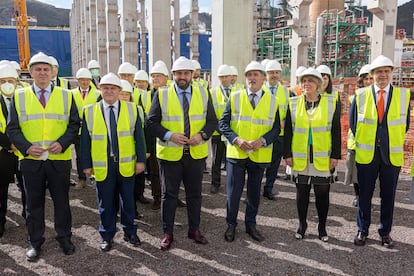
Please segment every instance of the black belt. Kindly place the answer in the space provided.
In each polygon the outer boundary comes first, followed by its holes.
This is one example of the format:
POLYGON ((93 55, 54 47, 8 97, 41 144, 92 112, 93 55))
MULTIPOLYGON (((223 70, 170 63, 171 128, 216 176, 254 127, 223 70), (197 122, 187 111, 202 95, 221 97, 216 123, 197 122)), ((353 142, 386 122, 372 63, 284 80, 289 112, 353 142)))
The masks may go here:
POLYGON ((328 184, 331 182, 331 178, 330 176, 326 177, 312 176, 302 175, 298 175, 295 179, 295 183, 302 184, 306 183, 309 184, 313 183, 314 184, 328 184))
POLYGON ((183 150, 183 154, 185 155, 189 155, 190 153, 190 148, 188 147, 184 147, 183 150))

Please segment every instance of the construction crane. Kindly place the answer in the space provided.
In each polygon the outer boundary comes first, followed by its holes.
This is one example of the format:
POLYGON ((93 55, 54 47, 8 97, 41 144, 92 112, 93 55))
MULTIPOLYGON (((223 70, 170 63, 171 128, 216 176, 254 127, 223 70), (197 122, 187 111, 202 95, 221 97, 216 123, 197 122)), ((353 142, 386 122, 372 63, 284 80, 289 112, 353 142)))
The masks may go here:
POLYGON ((19 54, 20 64, 22 71, 28 71, 28 65, 30 58, 30 52, 29 33, 28 26, 27 13, 26 0, 14 0, 14 10, 16 26, 16 30, 18 46, 18 50, 19 54))

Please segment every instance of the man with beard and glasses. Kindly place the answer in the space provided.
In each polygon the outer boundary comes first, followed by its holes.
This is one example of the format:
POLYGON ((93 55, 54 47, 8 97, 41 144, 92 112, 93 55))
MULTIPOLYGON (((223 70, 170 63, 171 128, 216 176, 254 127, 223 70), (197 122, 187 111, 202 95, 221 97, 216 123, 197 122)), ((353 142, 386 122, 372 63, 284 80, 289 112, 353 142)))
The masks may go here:
POLYGON ((200 222, 202 181, 204 168, 208 152, 208 140, 217 126, 217 120, 209 92, 199 84, 192 81, 192 73, 194 69, 191 61, 184 57, 180 57, 174 62, 172 70, 175 83, 167 87, 160 87, 154 97, 148 116, 148 127, 151 133, 157 137, 156 152, 159 164, 162 189, 162 196, 161 209, 164 234, 160 243, 160 250, 168 250, 173 242, 173 236, 174 220, 180 183, 183 182, 185 189, 189 224, 188 237, 200 244, 206 244, 207 240, 201 233, 199 229, 200 222))

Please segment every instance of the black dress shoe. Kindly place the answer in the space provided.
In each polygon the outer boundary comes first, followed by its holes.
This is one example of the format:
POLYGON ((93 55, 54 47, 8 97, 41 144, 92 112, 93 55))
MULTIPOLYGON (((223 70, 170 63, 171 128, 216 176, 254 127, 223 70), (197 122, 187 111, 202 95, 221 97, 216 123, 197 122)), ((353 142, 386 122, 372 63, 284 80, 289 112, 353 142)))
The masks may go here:
POLYGON ((189 230, 188 233, 188 238, 192 239, 193 240, 197 243, 202 244, 207 244, 208 242, 206 238, 201 234, 200 230, 196 229, 198 230, 189 230))
POLYGON ((124 234, 124 241, 128 242, 134 246, 138 246, 141 245, 141 242, 139 238, 136 234, 132 235, 128 235, 124 234))
POLYGON ((112 246, 112 240, 108 241, 104 240, 100 243, 100 249, 105 252, 107 252, 107 251, 111 250, 112 246))
POLYGON ((263 196, 269 200, 276 200, 276 199, 272 192, 266 192, 262 194, 264 195, 263 196))
POLYGON ((381 239, 381 245, 385 247, 386 248, 390 249, 394 247, 394 244, 392 238, 388 235, 386 236, 382 236, 381 239))
POLYGON ((237 227, 233 226, 228 226, 228 227, 224 235, 225 240, 228 242, 233 242, 235 238, 235 228, 237 227))
POLYGON ((358 246, 364 246, 366 244, 367 234, 366 234, 362 232, 358 232, 358 233, 354 238, 354 244, 358 246))
POLYGON ((26 253, 26 257, 27 261, 32 262, 33 262, 37 261, 40 254, 40 248, 36 248, 32 246, 30 246, 27 251, 26 253))
POLYGON ((265 239, 264 238, 260 233, 261 232, 258 232, 255 226, 251 226, 246 228, 246 233, 250 235, 254 240, 261 242, 265 239))
POLYGON ((73 255, 75 252, 75 247, 71 240, 64 240, 66 241, 59 242, 63 252, 66 255, 73 255))
POLYGON ((142 195, 141 194, 138 198, 138 201, 143 204, 148 204, 151 202, 149 200, 142 195))
POLYGON ((217 194, 219 191, 219 186, 213 185, 211 185, 210 192, 210 193, 215 194, 217 194))

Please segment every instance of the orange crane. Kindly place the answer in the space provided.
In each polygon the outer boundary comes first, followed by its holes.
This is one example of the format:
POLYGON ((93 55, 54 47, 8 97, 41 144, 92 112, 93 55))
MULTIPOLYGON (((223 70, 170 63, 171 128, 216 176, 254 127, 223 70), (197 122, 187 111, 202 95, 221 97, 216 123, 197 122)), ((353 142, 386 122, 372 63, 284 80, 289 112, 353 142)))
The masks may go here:
POLYGON ((14 9, 16 26, 16 30, 18 45, 18 50, 19 54, 20 64, 22 71, 28 71, 28 65, 30 58, 30 52, 29 33, 28 26, 27 13, 26 0, 14 0, 14 9))

